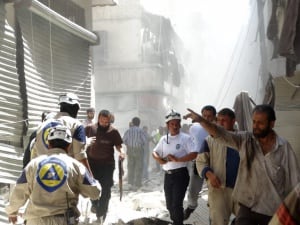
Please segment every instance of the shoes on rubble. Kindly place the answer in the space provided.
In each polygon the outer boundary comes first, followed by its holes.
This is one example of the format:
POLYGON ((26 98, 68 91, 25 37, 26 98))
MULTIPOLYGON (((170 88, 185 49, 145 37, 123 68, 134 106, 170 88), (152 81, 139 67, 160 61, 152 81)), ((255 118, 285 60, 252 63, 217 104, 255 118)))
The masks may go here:
POLYGON ((188 207, 184 210, 184 220, 186 220, 190 217, 191 213, 196 209, 192 209, 188 207))

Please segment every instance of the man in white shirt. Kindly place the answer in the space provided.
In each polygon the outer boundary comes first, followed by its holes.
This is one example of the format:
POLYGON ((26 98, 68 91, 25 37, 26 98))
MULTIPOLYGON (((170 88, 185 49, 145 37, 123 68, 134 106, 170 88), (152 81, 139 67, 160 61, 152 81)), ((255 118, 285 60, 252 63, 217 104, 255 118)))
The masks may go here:
POLYGON ((162 136, 158 143, 154 149, 152 154, 154 158, 162 167, 165 172, 164 181, 164 189, 166 202, 166 206, 170 214, 170 217, 174 225, 183 225, 183 202, 189 181, 189 176, 187 166, 188 161, 195 159, 198 153, 194 146, 192 141, 189 135, 182 132, 180 132, 180 126, 181 118, 180 114, 173 110, 165 116, 165 121, 168 129, 168 133, 166 135, 162 136))

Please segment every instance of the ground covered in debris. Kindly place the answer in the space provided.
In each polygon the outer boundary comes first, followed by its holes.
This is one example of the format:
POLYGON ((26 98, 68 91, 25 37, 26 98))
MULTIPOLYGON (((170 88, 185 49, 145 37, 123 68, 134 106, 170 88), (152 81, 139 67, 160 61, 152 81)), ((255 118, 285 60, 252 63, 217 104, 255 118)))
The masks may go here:
MULTIPOLYGON (((112 196, 107 217, 103 224, 106 225, 150 225, 154 224, 159 225, 167 225, 171 223, 165 204, 163 189, 163 172, 153 172, 149 174, 149 179, 143 181, 143 187, 136 191, 132 191, 127 184, 126 178, 125 177, 123 188, 124 186, 122 201, 120 201, 120 196, 117 181, 112 190, 112 196)), ((205 189, 199 201, 199 207, 186 222, 186 224, 200 225, 204 225, 208 224, 208 210, 206 204, 206 199, 207 197, 205 189)), ((95 214, 90 212, 91 205, 89 199, 80 199, 79 208, 82 213, 80 220, 80 224, 102 224, 97 219, 95 214)), ((186 205, 186 199, 184 204, 186 205)))

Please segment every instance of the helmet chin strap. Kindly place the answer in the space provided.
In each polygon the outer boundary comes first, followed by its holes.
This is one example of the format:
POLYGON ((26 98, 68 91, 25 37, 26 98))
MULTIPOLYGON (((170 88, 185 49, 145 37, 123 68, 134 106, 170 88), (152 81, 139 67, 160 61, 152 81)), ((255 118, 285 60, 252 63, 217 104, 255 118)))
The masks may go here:
POLYGON ((166 135, 167 137, 167 144, 169 144, 168 139, 169 132, 168 130, 166 135))

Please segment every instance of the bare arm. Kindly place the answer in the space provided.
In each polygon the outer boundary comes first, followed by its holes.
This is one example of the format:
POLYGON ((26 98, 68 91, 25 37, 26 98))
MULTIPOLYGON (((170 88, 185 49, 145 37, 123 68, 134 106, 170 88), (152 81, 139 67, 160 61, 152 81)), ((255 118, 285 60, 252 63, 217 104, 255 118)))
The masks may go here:
POLYGON ((79 160, 88 170, 93 177, 93 173, 92 172, 88 161, 87 158, 82 158, 84 159, 79 160))
POLYGON ((126 155, 123 150, 122 147, 122 145, 119 145, 115 146, 118 152, 120 153, 119 156, 121 159, 125 159, 125 155, 126 155))
POLYGON ((219 178, 218 178, 214 172, 209 170, 210 171, 207 171, 205 176, 206 176, 212 186, 212 187, 216 188, 220 188, 221 186, 221 182, 219 178))
POLYGON ((196 152, 192 152, 180 158, 178 158, 173 155, 169 154, 167 157, 169 161, 178 162, 185 162, 193 160, 197 157, 198 153, 196 152))
POLYGON ((155 160, 160 164, 164 164, 168 162, 167 161, 165 158, 161 158, 159 154, 156 152, 152 152, 152 155, 155 160))

